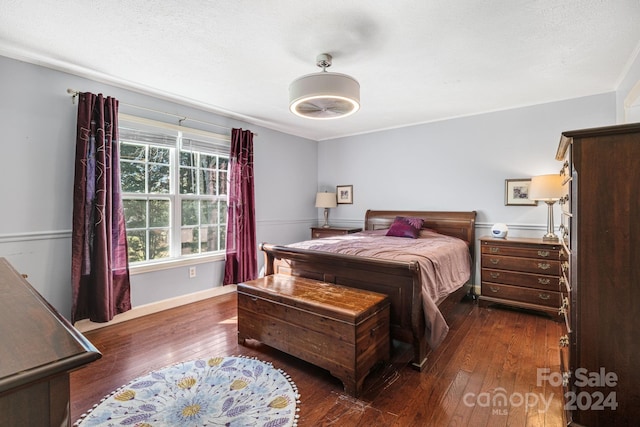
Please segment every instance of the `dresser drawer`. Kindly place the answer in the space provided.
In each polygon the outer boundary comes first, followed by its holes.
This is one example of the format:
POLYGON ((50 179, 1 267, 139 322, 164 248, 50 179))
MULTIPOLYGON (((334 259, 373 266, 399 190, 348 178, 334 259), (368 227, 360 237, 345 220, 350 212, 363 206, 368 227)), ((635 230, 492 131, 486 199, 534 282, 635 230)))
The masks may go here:
POLYGON ((481 263, 482 267, 485 268, 516 271, 523 272, 535 273, 560 276, 560 261, 548 259, 520 258, 507 256, 483 256, 481 263))
POLYGON ((552 246, 548 248, 536 248, 518 247, 495 245, 487 244, 483 244, 481 251, 483 255, 494 255, 518 257, 528 258, 560 260, 563 255, 560 244, 552 246))
POLYGON ((506 284, 525 287, 539 289, 555 291, 561 291, 560 281, 560 277, 544 275, 503 270, 499 270, 484 268, 481 271, 481 280, 484 282, 490 282, 502 284, 506 284))
POLYGON ((329 228, 321 227, 311 227, 311 235, 312 239, 340 236, 359 232, 362 231, 362 228, 355 228, 333 227, 327 227, 329 228))
POLYGON ((561 304, 561 294, 555 291, 551 291, 525 288, 515 286, 492 283, 482 282, 481 287, 482 296, 486 296, 490 298, 498 298, 512 301, 516 301, 548 307, 552 307, 559 308, 561 304))

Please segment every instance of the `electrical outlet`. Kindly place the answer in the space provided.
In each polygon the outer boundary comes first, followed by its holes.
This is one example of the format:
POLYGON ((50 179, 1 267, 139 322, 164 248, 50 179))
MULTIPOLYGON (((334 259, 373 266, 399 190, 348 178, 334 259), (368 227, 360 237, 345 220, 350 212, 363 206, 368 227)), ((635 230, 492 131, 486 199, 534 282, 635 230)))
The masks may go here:
POLYGON ((196 268, 195 266, 191 266, 190 268, 189 266, 189 278, 195 278, 196 276, 196 268))

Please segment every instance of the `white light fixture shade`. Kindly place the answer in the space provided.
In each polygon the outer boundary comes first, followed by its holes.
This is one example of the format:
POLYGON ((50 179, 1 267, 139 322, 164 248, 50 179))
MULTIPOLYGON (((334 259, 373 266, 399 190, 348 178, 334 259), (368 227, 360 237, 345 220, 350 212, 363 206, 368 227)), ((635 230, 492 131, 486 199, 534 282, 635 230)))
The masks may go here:
POLYGON ((318 208, 333 208, 337 207, 337 200, 336 193, 324 192, 318 192, 316 195, 316 202, 315 206, 318 208))
POLYGON ((529 189, 529 199, 543 201, 556 201, 564 196, 563 185, 562 186, 563 178, 560 174, 549 174, 547 175, 533 176, 531 182, 529 189))
POLYGON ((320 72, 303 76, 293 81, 289 88, 290 111, 301 117, 322 120, 339 118, 348 116, 358 111, 360 107, 360 84, 350 76, 344 74, 325 72, 320 72))

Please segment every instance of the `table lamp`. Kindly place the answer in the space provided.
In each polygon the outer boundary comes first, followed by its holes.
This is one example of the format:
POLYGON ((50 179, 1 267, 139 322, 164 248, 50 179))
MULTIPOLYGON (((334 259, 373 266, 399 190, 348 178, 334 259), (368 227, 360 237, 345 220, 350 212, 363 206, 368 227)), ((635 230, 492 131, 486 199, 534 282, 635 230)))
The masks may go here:
POLYGON ((324 208, 324 221, 323 228, 328 228, 331 226, 328 224, 329 208, 334 208, 337 206, 337 202, 336 193, 328 192, 318 192, 316 195, 316 201, 315 206, 318 208, 324 208))
POLYGON ((543 237, 543 241, 558 241, 558 237, 554 232, 554 221, 553 204, 564 196, 563 184, 563 177, 558 174, 548 174, 548 175, 533 176, 529 189, 529 199, 534 200, 543 201, 548 205, 547 232, 543 237))

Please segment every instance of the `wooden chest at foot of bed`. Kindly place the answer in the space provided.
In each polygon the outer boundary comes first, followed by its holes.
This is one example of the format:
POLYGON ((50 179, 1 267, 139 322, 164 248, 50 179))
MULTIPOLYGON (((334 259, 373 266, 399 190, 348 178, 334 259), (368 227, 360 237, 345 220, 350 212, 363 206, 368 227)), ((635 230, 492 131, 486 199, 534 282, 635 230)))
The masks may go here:
POLYGON ((363 381, 373 366, 381 361, 389 359, 390 351, 389 323, 390 319, 390 304, 387 295, 322 282, 305 278, 280 275, 269 275, 262 278, 238 284, 237 288, 238 304, 238 342, 243 345, 246 339, 254 339, 327 370, 342 381, 346 393, 356 397, 361 393, 363 381))

